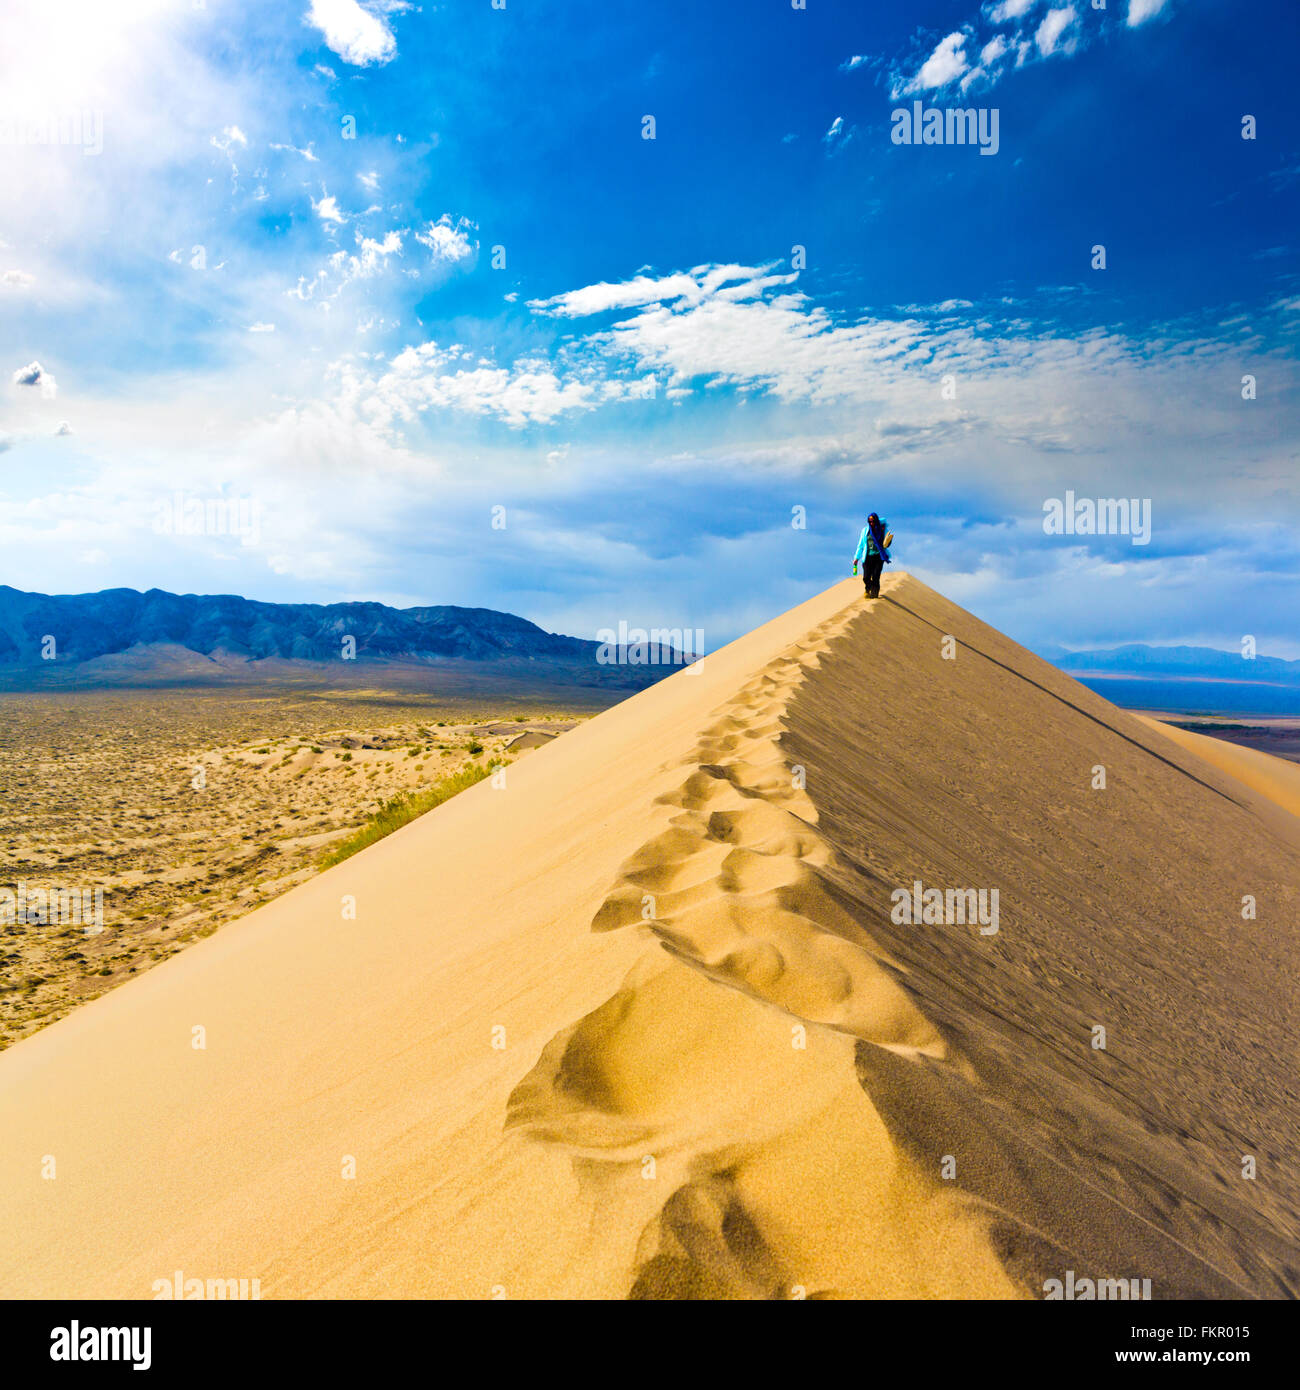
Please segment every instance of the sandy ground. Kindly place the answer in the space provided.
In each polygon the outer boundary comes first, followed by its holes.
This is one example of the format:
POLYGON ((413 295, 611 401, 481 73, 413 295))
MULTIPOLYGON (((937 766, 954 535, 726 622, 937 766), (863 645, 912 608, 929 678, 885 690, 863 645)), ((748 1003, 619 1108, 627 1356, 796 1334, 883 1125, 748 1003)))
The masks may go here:
POLYGON ((666 1297, 1039 1297, 1048 1278, 1151 1279, 1154 1296, 1293 1296, 1300 1291, 1300 1188, 1293 1062, 1300 1030, 1288 981, 1297 966, 1300 852, 1240 782, 1127 715, 906 576, 892 576, 874 605, 851 579, 534 752, 415 823, 0 1054, 0 1294, 151 1297, 155 1280, 257 1278, 263 1296, 666 1297), (914 885, 1001 894, 996 923, 903 923, 896 904, 914 885))
POLYGON ((0 886, 23 893, 32 921, 0 922, 0 1049, 313 876, 327 851, 368 820, 386 800, 431 786, 476 760, 511 759, 574 725, 576 717, 558 707, 495 718, 481 707, 435 703, 404 692, 375 689, 312 694, 267 684, 250 690, 4 693, 0 737, 0 886), (60 921, 41 908, 60 893, 60 921))
POLYGON ((1300 765, 1249 747, 1244 747, 1182 728, 1168 721, 1141 715, 1142 722, 1159 730, 1183 748, 1244 784, 1260 797, 1272 802, 1294 816, 1300 816, 1300 765))

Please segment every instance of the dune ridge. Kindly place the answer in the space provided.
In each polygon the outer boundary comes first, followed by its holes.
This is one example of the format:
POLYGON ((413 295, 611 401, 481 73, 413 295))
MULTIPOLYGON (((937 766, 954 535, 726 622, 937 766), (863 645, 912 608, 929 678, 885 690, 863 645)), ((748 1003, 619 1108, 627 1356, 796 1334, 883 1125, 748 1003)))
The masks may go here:
POLYGON ((817 812, 779 746, 788 702, 833 640, 871 611, 855 604, 811 630, 751 678, 714 716, 680 766, 681 782, 655 799, 664 808, 664 827, 628 858, 591 924, 594 932, 645 929, 665 948, 669 961, 641 960, 605 1005, 555 1037, 511 1099, 506 1124, 569 1153, 602 1218, 597 1239, 638 1230, 631 1297, 1013 1296, 1020 1291, 999 1266, 980 1206, 942 1188, 895 1148, 857 1082, 852 1039, 910 1057, 946 1058, 946 1043, 895 981, 897 970, 824 888, 818 872, 833 852, 815 829, 817 812), (800 1222, 774 1214, 797 1193, 800 1222), (856 1249, 836 1237, 847 1222, 862 1234, 856 1249), (663 1204, 659 1176, 666 1173, 673 1196, 663 1204), (643 1176, 650 1162, 656 1171, 652 1195, 643 1176))
POLYGON ((259 1278, 263 1297, 1041 1297, 1050 1278, 1151 1279, 1154 1297, 1294 1296, 1300 1288, 1297 1102, 1287 1065, 1300 1037, 1293 1005, 1275 983, 1295 970, 1300 855, 1233 781, 905 575, 892 575, 872 605, 850 579, 528 755, 501 789, 483 782, 376 845, 0 1055, 1 1295, 146 1297, 160 1275, 259 1278), (902 925, 891 917, 892 892, 913 883, 1001 892, 1001 927, 902 925), (1244 892, 1258 899, 1257 926, 1238 915, 1244 892))
POLYGON ((1274 987, 1296 967, 1300 864, 1293 832, 1239 782, 1183 750, 910 577, 881 601, 871 644, 854 639, 832 647, 825 679, 807 683, 792 706, 789 754, 808 768, 808 784, 837 855, 825 868, 830 890, 907 972, 908 993, 967 1064, 965 1072, 924 1057, 910 1068, 882 1048, 858 1047, 863 1082, 899 1146, 931 1170, 951 1155, 959 1184, 994 1213, 992 1235, 1006 1266, 1032 1291, 1071 1268, 1095 1278, 1150 1277, 1156 1297, 1294 1296, 1300 1283, 1300 1188, 1293 1160, 1299 1115, 1287 1067, 1271 1061, 1296 1053, 1297 1011, 1274 987), (999 886, 1003 903, 1000 932, 898 925, 888 913, 889 889, 918 879, 928 884, 999 886), (846 703, 845 688, 873 690, 872 699, 846 703), (1106 1027, 1105 1047, 1089 1045, 1097 1025, 1106 1027))
MULTIPOLYGON (((645 1234, 637 1250, 634 1296, 728 1296, 1032 1296, 1069 1269, 1096 1278, 1151 1278, 1160 1297, 1285 1296, 1296 1288, 1294 1249, 1251 1204, 1228 1195, 1223 1159, 1207 1174, 1204 1152, 1188 1153, 1186 1130, 1165 1134, 1155 1115, 1126 1115, 1103 1086, 1031 1048, 1016 1083, 1032 1077, 1041 1105, 1024 1106, 1009 1092, 1005 1037, 994 1039, 968 998, 962 1018, 925 1010, 909 970, 886 946, 887 883, 854 884, 835 846, 847 837, 820 833, 818 808, 787 735, 813 732, 799 693, 854 624, 876 624, 879 635, 854 627, 854 652, 881 661, 900 613, 945 637, 957 632, 982 661, 1027 689, 1042 718, 1059 705, 1085 738, 1096 730, 1144 768, 1158 763, 1176 788, 1191 782, 1194 797, 1259 812, 1247 789, 1168 755, 1125 715, 1081 687, 984 628, 992 642, 971 643, 973 620, 906 575, 887 579, 883 606, 851 605, 784 651, 714 712, 676 785, 658 796, 663 826, 627 860, 592 922, 593 931, 648 930, 677 964, 785 1014, 801 1041, 821 1028, 853 1040, 853 1065, 868 1106, 840 1095, 809 1137, 804 1112, 766 1099, 782 1039, 733 1000, 704 991, 674 966, 638 967, 603 1008, 557 1035, 511 1101, 508 1123, 569 1153, 599 1208, 645 1234), (766 1126, 753 1129, 733 1110, 718 1115, 703 1100, 703 1085, 665 1092, 654 1069, 681 1064, 680 1040, 718 1013, 712 1035, 727 1037, 725 1061, 712 1057, 710 1083, 762 1095, 766 1126), (637 1162, 673 1156, 674 1197, 658 1214, 622 1205, 638 1186, 637 1162), (763 1173, 779 1163, 786 1195, 818 1236, 772 1219, 763 1173), (844 1228, 866 1233, 857 1259, 825 1259, 844 1228), (737 1057, 738 1040, 762 1038, 773 1056, 737 1057), (820 1229, 809 1214, 820 1207, 835 1219, 820 1229)), ((880 763, 844 757, 843 681, 828 681, 810 693, 835 692, 836 766, 856 766, 853 788, 896 782, 880 763)), ((1074 1023, 1037 1000, 1037 1027, 1068 1031, 1074 1023)), ((1025 1023, 996 993, 996 1030, 1025 1023)), ((1264 1198, 1269 1215, 1294 1232, 1294 1214, 1264 1198)), ((829 1045, 822 1066, 841 1073, 846 1059, 829 1045)), ((899 705, 879 681, 879 707, 899 705)))

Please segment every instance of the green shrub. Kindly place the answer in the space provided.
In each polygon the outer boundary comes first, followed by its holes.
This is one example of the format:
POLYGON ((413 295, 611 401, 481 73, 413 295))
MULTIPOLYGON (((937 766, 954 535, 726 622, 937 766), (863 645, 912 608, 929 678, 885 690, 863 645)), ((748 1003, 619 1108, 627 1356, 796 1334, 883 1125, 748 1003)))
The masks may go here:
POLYGON ((485 764, 469 766, 441 779, 429 787, 416 792, 401 793, 381 803, 379 809, 366 824, 328 853, 321 861, 321 868, 331 867, 381 839, 488 776, 499 766, 504 765, 505 759, 492 759, 485 764))

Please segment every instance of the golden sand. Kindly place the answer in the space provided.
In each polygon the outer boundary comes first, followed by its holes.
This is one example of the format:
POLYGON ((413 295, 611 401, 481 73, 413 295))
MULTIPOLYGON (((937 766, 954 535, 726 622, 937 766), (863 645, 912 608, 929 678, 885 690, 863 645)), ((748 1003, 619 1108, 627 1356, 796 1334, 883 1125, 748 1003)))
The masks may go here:
POLYGON ((903 574, 871 605, 851 579, 619 705, 377 844, 0 1055, 0 1294, 151 1297, 154 1281, 186 1276, 259 1279, 263 1297, 1039 1297, 1051 1277, 1150 1278, 1155 1296, 1294 1296, 1300 1290, 1295 1007, 1300 851, 1229 775, 1086 689, 903 574), (997 926, 898 922, 895 892, 919 885, 1000 893, 997 926))

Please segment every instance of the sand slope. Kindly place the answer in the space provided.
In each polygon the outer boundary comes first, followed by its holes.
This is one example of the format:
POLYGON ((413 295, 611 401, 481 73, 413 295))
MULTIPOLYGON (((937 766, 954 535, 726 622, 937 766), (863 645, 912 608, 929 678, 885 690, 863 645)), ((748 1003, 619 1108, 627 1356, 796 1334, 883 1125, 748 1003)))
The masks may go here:
MULTIPOLYGON (((1259 798, 1273 803, 1295 817, 1300 817, 1300 765, 1255 749, 1240 746, 1220 738, 1204 735, 1149 716, 1137 716, 1144 724, 1158 730, 1184 748, 1244 785, 1259 798)), ((1284 836, 1296 828, 1291 822, 1276 817, 1276 822, 1284 836)))
POLYGON ((1150 1277, 1155 1295, 1292 1295, 1300 1288, 1295 1009, 1276 983, 1296 968, 1300 852, 1254 813, 1234 782, 903 575, 871 606, 849 580, 527 757, 499 788, 484 782, 397 834, 0 1055, 0 1294, 149 1296, 158 1278, 259 1278, 263 1296, 664 1297, 1037 1296, 1049 1276, 1150 1277), (1001 891, 1000 930, 892 922, 890 893, 914 882, 1001 891), (1257 898, 1257 921, 1239 915, 1245 893, 1257 898))

